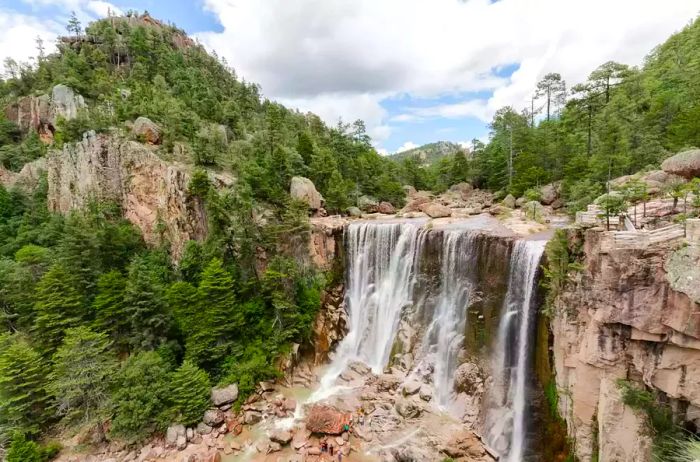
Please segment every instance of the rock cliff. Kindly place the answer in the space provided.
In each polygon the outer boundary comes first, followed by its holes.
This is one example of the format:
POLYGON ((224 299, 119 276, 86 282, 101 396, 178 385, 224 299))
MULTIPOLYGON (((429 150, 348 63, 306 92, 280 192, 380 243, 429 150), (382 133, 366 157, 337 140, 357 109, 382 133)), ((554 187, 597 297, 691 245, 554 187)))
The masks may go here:
POLYGON ((617 380, 625 379, 658 391, 669 400, 679 421, 696 428, 700 422, 700 321, 700 307, 697 286, 700 253, 692 239, 688 248, 683 238, 638 248, 617 248, 606 245, 607 233, 596 228, 585 231, 569 230, 570 247, 582 242, 582 269, 570 275, 570 282, 554 302, 555 313, 551 321, 552 345, 560 412, 565 419, 580 461, 651 461, 651 442, 644 415, 624 405, 617 380))
POLYGON ((207 232, 207 221, 203 205, 198 197, 188 194, 189 168, 183 165, 165 162, 158 157, 152 148, 136 142, 123 140, 117 137, 87 133, 81 142, 65 145, 63 150, 52 151, 47 157, 48 185, 48 205, 50 210, 65 213, 84 206, 92 200, 104 200, 113 201, 121 205, 125 217, 141 230, 146 241, 153 244, 170 242, 173 257, 178 260, 187 240, 203 240, 207 232))

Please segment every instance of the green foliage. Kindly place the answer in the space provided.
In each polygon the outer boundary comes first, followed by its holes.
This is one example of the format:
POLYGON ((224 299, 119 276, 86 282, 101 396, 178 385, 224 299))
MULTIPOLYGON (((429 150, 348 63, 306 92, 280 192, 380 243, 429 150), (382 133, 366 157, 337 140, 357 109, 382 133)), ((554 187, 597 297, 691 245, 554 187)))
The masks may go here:
POLYGON ((17 433, 12 437, 11 442, 4 460, 7 462, 43 462, 46 460, 39 445, 35 442, 27 439, 23 433, 17 433))
POLYGON ((542 312, 548 316, 553 316, 555 308, 555 302, 557 298, 562 292, 568 280, 572 261, 569 250, 569 245, 567 231, 563 229, 557 229, 552 238, 547 244, 545 248, 546 264, 543 268, 544 276, 542 283, 546 290, 546 299, 543 305, 542 312))
POLYGON ((100 331, 108 333, 117 351, 128 351, 128 341, 127 334, 129 331, 129 321, 125 314, 125 306, 124 299, 126 284, 126 280, 122 274, 118 271, 113 270, 100 276, 97 285, 97 294, 93 302, 95 324, 95 328, 100 331))
POLYGON ((601 208, 601 217, 605 217, 606 221, 606 226, 609 231, 610 228, 610 217, 618 218, 620 214, 627 210, 627 204, 625 198, 620 194, 609 193, 604 195, 598 200, 598 204, 601 208))
POLYGON ((108 407, 109 390, 116 368, 116 360, 109 351, 110 343, 106 334, 94 332, 87 327, 81 326, 67 330, 63 343, 53 356, 53 367, 46 389, 55 399, 58 415, 63 417, 68 424, 87 424, 100 423, 100 419, 105 418, 108 407))
POLYGON ((170 375, 170 388, 171 410, 174 414, 175 420, 185 425, 191 425, 200 421, 204 413, 210 406, 210 383, 209 378, 206 372, 200 369, 190 361, 185 360, 179 368, 170 375))
POLYGON ((255 343, 250 343, 243 349, 236 349, 233 355, 228 358, 224 366, 224 375, 221 381, 224 384, 237 383, 241 397, 246 397, 255 391, 257 384, 263 380, 267 380, 278 377, 281 373, 272 365, 273 356, 265 346, 261 340, 255 343))
POLYGON ((111 398, 114 408, 114 414, 110 431, 112 435, 130 441, 138 440, 147 436, 154 432, 163 430, 169 423, 167 418, 169 383, 169 373, 167 363, 155 352, 143 352, 130 357, 122 366, 116 375, 111 398))
POLYGON ((48 367, 47 363, 22 334, 6 334, 0 337, 0 437, 7 437, 17 431, 21 433, 37 434, 44 425, 50 414, 46 411, 50 400, 44 389, 48 367))
POLYGON ((209 178, 207 173, 205 170, 198 168, 193 171, 192 176, 188 185, 188 193, 191 195, 197 196, 201 198, 205 198, 211 186, 209 178))

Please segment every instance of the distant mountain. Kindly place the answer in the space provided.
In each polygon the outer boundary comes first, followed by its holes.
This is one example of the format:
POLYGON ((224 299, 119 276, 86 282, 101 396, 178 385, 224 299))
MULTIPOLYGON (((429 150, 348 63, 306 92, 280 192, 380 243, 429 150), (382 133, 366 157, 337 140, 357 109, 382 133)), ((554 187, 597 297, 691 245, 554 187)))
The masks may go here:
POLYGON ((428 165, 436 162, 446 156, 451 155, 459 151, 465 151, 465 148, 456 143, 447 141, 439 141, 420 146, 415 148, 397 153, 391 154, 390 158, 397 161, 401 161, 406 158, 417 157, 423 164, 428 165))

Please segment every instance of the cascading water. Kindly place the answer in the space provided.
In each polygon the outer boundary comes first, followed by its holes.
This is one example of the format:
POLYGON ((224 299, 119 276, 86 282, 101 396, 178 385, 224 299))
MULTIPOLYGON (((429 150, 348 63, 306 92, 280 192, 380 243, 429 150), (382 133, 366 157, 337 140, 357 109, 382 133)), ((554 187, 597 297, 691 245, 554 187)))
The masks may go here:
POLYGON ((535 313, 534 295, 537 272, 546 241, 522 240, 515 243, 510 263, 510 273, 507 293, 497 335, 497 341, 492 364, 494 383, 488 398, 488 408, 485 425, 487 432, 486 437, 490 445, 502 454, 502 460, 509 462, 522 462, 526 449, 526 412, 528 392, 528 375, 531 370, 535 313))
POLYGON ((376 373, 381 373, 388 362, 402 310, 412 304, 418 262, 425 232, 418 223, 356 223, 348 226, 345 236, 348 266, 347 274, 346 307, 349 319, 349 331, 338 347, 335 357, 321 381, 321 385, 311 398, 312 402, 332 394, 334 381, 350 362, 356 360, 364 362, 376 373))
POLYGON ((454 373, 458 365, 458 357, 463 345, 467 312, 474 290, 473 278, 477 270, 476 234, 472 232, 456 231, 443 232, 442 254, 441 285, 432 320, 426 332, 423 342, 424 348, 430 349, 433 368, 434 399, 441 408, 446 409, 452 401, 454 373))

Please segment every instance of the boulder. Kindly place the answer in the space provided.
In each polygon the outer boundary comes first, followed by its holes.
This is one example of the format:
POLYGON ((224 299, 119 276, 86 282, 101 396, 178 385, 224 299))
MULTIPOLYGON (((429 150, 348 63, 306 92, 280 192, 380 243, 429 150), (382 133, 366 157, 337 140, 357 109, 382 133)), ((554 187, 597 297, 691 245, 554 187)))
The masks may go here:
POLYGON ((260 412, 254 411, 246 411, 244 415, 244 423, 248 425, 252 425, 257 423, 261 421, 262 417, 260 412))
POLYGON ((161 144, 161 128, 155 123, 148 118, 144 117, 138 117, 133 124, 132 131, 138 138, 142 138, 147 143, 153 145, 161 144))
POLYGON ((207 435, 211 433, 213 429, 212 428, 212 427, 202 422, 199 422, 196 428, 196 432, 200 434, 201 435, 207 435))
POLYGON ((465 182, 461 182, 450 187, 449 190, 451 192, 458 193, 465 200, 469 194, 473 191, 473 186, 470 184, 465 182))
POLYGON ((406 195, 409 197, 413 196, 417 192, 415 188, 411 185, 404 185, 402 188, 406 195))
POLYGON ((218 388, 213 388, 211 391, 211 400, 213 405, 218 407, 232 403, 238 398, 238 389, 237 384, 232 384, 226 387, 218 388))
POLYGON ((269 437, 271 441, 284 445, 288 444, 292 440, 293 436, 292 432, 288 430, 283 430, 279 429, 272 432, 269 437))
POLYGON ((167 428, 166 433, 166 442, 169 446, 173 446, 177 445, 179 437, 186 435, 186 430, 184 425, 179 424, 173 425, 167 428))
POLYGON ((332 406, 324 405, 313 405, 309 411, 306 421, 306 428, 313 433, 317 433, 334 435, 338 435, 342 434, 345 425, 349 425, 351 420, 351 414, 342 412, 332 406))
POLYGON ((80 95, 75 93, 72 88, 62 84, 58 84, 53 87, 51 97, 51 110, 54 122, 60 117, 66 120, 70 120, 76 118, 79 110, 86 107, 83 97, 80 95))
POLYGON ((275 383, 268 381, 261 381, 260 383, 259 381, 259 386, 260 390, 264 393, 266 392, 270 392, 274 391, 275 387, 275 383))
POLYGON ((347 209, 347 214, 352 217, 361 217, 362 213, 362 212, 358 207, 352 206, 347 209))
POLYGON ((176 441, 176 446, 178 450, 184 450, 187 446, 187 440, 186 435, 179 435, 176 441))
POLYGON ((212 427, 218 426, 224 422, 225 418, 224 412, 218 409, 210 409, 204 412, 203 423, 212 427))
POLYGON ((694 149, 681 152, 664 160, 661 167, 664 172, 681 176, 689 179, 700 176, 700 149, 694 149))
POLYGON ((363 212, 372 213, 376 213, 378 210, 379 204, 377 200, 371 196, 363 195, 358 198, 358 206, 363 212))
POLYGON ((402 394, 405 396, 414 395, 420 391, 421 387, 421 383, 420 383, 416 381, 411 381, 404 384, 402 388, 402 394))
POLYGON ((324 200, 320 193, 319 193, 310 179, 300 176, 296 176, 291 179, 290 193, 291 197, 301 201, 306 202, 311 210, 317 210, 321 208, 324 200))
POLYGON ((419 417, 421 413, 421 407, 417 403, 410 399, 401 397, 396 400, 395 404, 395 408, 399 415, 407 419, 419 417))
POLYGON ((378 207, 378 212, 384 214, 394 214, 396 211, 394 207, 391 203, 385 201, 381 201, 378 207))
POLYGON ((541 187, 540 190, 540 202, 545 205, 549 205, 553 203, 559 196, 560 188, 560 182, 554 182, 541 187))
POLYGON ((456 369, 454 376, 454 386, 456 391, 460 392, 464 392, 471 395, 476 392, 483 383, 483 379, 478 366, 469 362, 465 362, 456 369))
POLYGON ((515 206, 519 208, 526 204, 527 200, 525 197, 521 196, 515 202, 515 206))
POLYGON ((502 205, 506 207, 511 209, 515 208, 516 204, 516 200, 512 194, 508 194, 502 201, 502 205))
POLYGON ((435 203, 427 203, 420 206, 420 210, 432 218, 438 218, 447 217, 451 216, 451 209, 441 204, 435 203))
POLYGON ((430 198, 418 196, 413 197, 404 207, 401 211, 403 213, 414 212, 418 212, 421 210, 421 206, 430 202, 431 200, 430 198))
POLYGON ((396 390, 400 384, 400 379, 392 374, 381 374, 377 379, 375 383, 378 390, 381 391, 385 391, 396 390))

